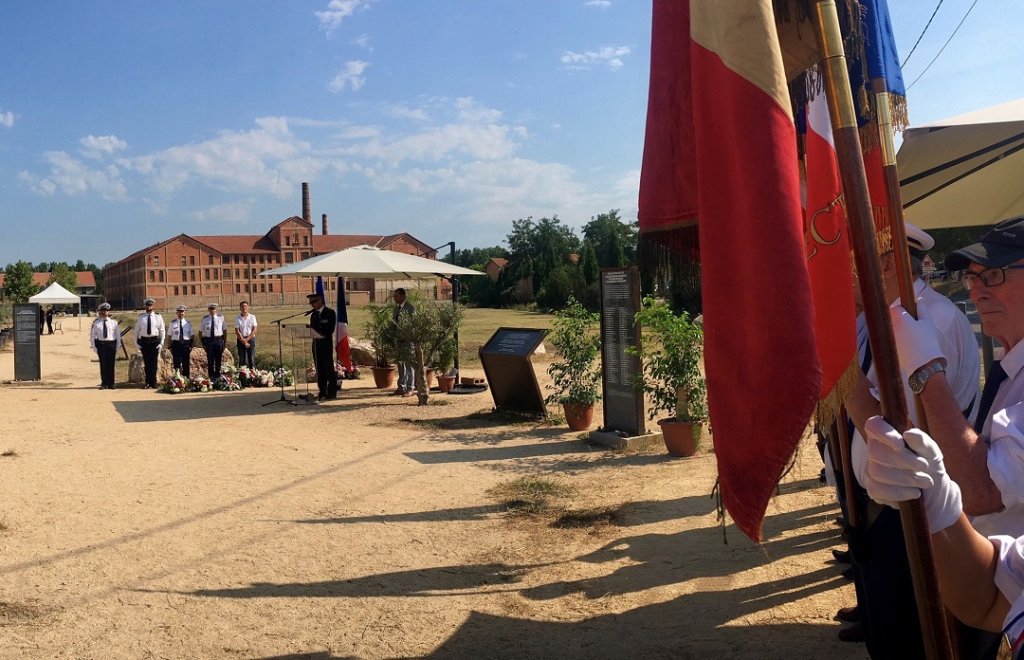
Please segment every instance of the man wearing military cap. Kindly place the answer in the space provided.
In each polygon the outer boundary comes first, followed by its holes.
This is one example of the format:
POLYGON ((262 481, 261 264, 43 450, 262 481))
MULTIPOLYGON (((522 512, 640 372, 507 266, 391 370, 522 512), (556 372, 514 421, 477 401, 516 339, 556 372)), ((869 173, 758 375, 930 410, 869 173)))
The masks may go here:
POLYGON ((117 320, 110 316, 111 304, 104 302, 98 306, 98 317, 91 326, 90 343, 92 350, 97 353, 100 367, 101 382, 100 389, 114 389, 116 354, 121 345, 121 335, 117 320))
POLYGON ((208 373, 211 383, 220 377, 222 357, 225 346, 225 324, 223 316, 217 313, 218 303, 209 303, 208 308, 208 314, 200 320, 200 334, 207 357, 208 373))
POLYGON ((155 300, 147 297, 144 302, 145 310, 138 318, 135 328, 135 336, 136 342, 143 357, 145 373, 145 388, 157 388, 157 372, 160 348, 163 344, 166 330, 162 316, 154 311, 155 300))
POLYGON ((326 306, 322 295, 315 293, 307 296, 309 302, 313 309, 310 315, 310 321, 307 325, 313 336, 312 350, 317 374, 319 400, 332 400, 337 397, 338 385, 334 364, 334 344, 332 339, 336 324, 336 314, 334 310, 326 306))
POLYGON ((169 334, 172 357, 173 369, 179 372, 186 378, 190 378, 190 356, 193 345, 193 339, 194 335, 192 325, 184 316, 188 308, 184 305, 179 305, 176 309, 176 318, 170 322, 169 334))

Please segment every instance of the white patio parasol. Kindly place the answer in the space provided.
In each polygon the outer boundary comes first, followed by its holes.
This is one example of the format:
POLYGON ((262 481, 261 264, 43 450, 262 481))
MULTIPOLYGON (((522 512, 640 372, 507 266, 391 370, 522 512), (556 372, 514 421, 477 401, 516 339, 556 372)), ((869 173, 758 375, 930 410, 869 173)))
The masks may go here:
POLYGON ((1024 214, 1024 98, 969 113, 908 129, 897 156, 901 193, 907 219, 923 229, 987 225, 1024 214))
POLYGON ((262 272, 260 276, 295 275, 354 276, 378 279, 427 279, 437 276, 478 276, 484 273, 435 260, 365 245, 361 245, 314 257, 295 263, 262 272))

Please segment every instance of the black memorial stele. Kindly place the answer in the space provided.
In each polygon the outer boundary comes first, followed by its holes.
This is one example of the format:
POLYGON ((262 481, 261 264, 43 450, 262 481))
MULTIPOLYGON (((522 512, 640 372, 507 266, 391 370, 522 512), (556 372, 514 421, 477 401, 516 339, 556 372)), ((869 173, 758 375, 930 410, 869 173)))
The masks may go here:
POLYGON ((37 381, 41 379, 40 351, 40 305, 36 303, 14 304, 14 380, 19 381, 37 381))

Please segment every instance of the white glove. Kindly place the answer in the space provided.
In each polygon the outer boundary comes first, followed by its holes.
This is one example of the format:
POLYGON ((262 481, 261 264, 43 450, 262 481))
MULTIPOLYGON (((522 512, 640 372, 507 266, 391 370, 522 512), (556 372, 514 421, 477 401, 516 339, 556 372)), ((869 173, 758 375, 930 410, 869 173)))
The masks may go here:
POLYGON ((936 533, 954 524, 962 513, 961 489, 947 476, 941 451, 936 443, 920 429, 909 429, 902 436, 880 416, 874 416, 865 423, 868 448, 868 460, 864 486, 874 501, 894 507, 900 502, 922 497, 931 533, 936 533))
POLYGON ((924 305, 919 300, 917 309, 919 318, 915 320, 901 304, 894 304, 889 308, 900 367, 907 378, 923 366, 936 359, 945 357, 938 343, 939 334, 924 305))

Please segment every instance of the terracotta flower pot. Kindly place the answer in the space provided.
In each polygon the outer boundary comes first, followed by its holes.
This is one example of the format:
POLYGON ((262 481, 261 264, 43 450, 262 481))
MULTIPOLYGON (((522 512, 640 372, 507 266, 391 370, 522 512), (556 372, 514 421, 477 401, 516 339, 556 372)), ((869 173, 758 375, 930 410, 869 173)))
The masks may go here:
POLYGON ((662 431, 665 444, 670 455, 680 457, 688 457, 695 454, 702 432, 703 424, 699 422, 678 422, 673 418, 657 421, 662 431))
POLYGON ((433 387, 434 383, 434 369, 430 368, 425 368, 425 379, 426 389, 429 391, 433 387))
POLYGON ((569 429, 573 431, 583 431, 589 429, 593 421, 594 409, 594 404, 566 403, 562 403, 563 410, 569 429))
POLYGON ((438 389, 443 393, 447 393, 454 387, 456 376, 437 375, 438 389))
POLYGON ((379 389, 391 389, 395 384, 397 376, 397 370, 393 365, 388 367, 372 367, 375 385, 379 389))

